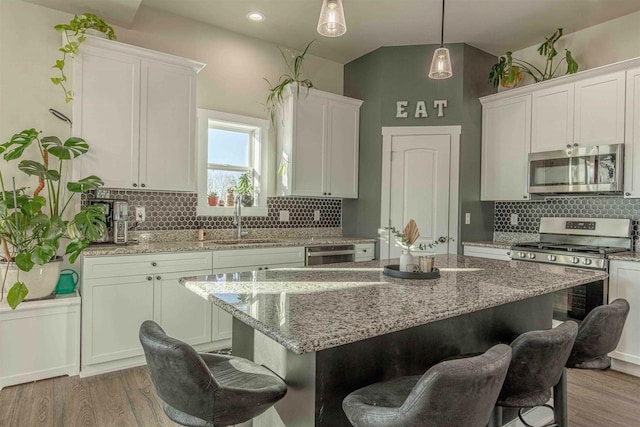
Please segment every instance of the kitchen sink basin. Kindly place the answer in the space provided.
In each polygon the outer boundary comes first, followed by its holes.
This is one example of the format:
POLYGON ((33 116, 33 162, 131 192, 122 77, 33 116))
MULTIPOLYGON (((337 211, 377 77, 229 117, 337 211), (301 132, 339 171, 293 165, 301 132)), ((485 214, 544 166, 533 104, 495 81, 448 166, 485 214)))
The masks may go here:
POLYGON ((250 244, 258 244, 275 243, 279 241, 270 239, 245 239, 237 240, 233 239, 231 240, 209 240, 208 242, 210 243, 224 245, 250 244))

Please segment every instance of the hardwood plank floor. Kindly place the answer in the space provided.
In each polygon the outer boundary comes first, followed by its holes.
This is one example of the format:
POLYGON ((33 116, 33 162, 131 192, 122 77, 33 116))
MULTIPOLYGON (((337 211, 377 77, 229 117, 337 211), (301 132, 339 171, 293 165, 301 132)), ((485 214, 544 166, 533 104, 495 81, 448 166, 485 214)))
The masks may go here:
MULTIPOLYGON (((78 377, 61 377, 6 388, 0 391, 0 427, 25 427, 38 426, 61 427, 108 427, 113 426, 134 427, 179 426, 166 418, 145 366, 130 369, 82 379, 78 377)), ((640 379, 614 371, 570 370, 568 378, 570 427, 640 427, 640 379)))

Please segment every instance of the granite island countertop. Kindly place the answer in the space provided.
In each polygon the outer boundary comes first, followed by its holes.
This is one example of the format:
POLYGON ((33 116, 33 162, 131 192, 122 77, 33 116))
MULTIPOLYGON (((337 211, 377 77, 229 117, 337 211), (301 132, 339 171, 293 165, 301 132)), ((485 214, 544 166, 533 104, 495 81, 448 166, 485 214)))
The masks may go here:
POLYGON ((184 278, 180 280, 184 286, 228 312, 244 323, 268 336, 292 352, 299 354, 317 351, 525 299, 587 283, 607 277, 605 272, 518 261, 504 261, 456 255, 438 255, 435 262, 442 275, 438 280, 407 280, 388 277, 381 272, 389 260, 326 265, 315 267, 280 269, 184 278))
POLYGON ((232 244, 217 243, 226 239, 207 240, 200 242, 195 240, 189 241, 181 241, 143 242, 125 245, 107 244, 91 245, 82 252, 84 257, 119 255, 144 254, 197 251, 206 250, 212 251, 259 248, 282 247, 315 246, 329 244, 342 244, 375 243, 377 239, 352 237, 303 237, 289 238, 285 237, 258 239, 248 239, 232 244))
POLYGON ((465 241, 461 243, 464 246, 486 247, 490 248, 503 249, 510 249, 513 244, 512 242, 502 241, 465 241))

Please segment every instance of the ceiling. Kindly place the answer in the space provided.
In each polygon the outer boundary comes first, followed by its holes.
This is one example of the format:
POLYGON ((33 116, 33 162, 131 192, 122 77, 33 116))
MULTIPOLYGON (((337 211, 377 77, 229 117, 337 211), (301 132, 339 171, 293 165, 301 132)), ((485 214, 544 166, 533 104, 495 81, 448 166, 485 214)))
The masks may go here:
MULTIPOLYGON (((125 26, 134 25, 135 15, 141 4, 287 47, 302 48, 312 39, 317 39, 311 51, 315 55, 341 63, 348 62, 382 46, 440 43, 441 0, 343 0, 348 31, 345 35, 337 38, 326 38, 317 34, 316 28, 322 0, 23 0, 72 13, 94 11, 110 22, 125 26), (267 19, 259 23, 248 21, 245 15, 251 11, 261 11, 267 19)), ((464 42, 496 55, 537 44, 558 27, 563 27, 566 34, 640 10, 639 0, 446 0, 445 43, 464 42)))

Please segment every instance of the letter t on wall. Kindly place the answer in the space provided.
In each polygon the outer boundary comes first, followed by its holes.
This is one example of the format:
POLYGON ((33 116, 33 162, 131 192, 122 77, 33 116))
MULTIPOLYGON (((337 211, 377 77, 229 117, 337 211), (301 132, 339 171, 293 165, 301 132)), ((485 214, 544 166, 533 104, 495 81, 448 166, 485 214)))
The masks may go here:
POLYGON ((443 112, 443 108, 446 108, 448 105, 448 101, 446 100, 434 100, 434 108, 436 108, 438 109, 438 113, 437 117, 443 117, 444 113, 443 112))

